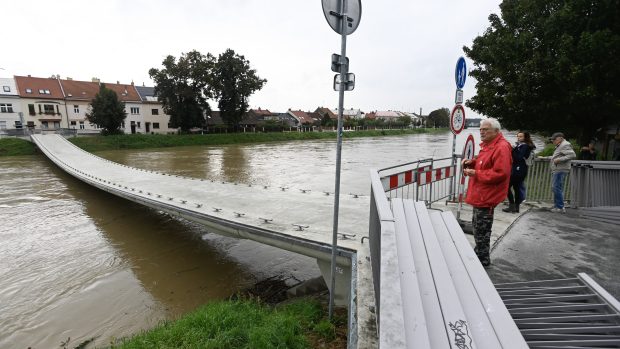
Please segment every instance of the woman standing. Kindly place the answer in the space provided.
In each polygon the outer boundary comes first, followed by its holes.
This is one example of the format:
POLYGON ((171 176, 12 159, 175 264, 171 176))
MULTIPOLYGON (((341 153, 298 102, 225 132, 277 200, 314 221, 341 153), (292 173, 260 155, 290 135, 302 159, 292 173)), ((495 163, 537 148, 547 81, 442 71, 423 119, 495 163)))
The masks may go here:
POLYGON ((518 213, 520 204, 522 203, 524 199, 522 190, 520 190, 527 175, 528 169, 526 162, 526 159, 530 157, 533 150, 536 148, 532 141, 529 132, 519 132, 517 135, 517 141, 512 153, 512 165, 510 182, 508 192, 509 207, 502 210, 506 212, 518 213))

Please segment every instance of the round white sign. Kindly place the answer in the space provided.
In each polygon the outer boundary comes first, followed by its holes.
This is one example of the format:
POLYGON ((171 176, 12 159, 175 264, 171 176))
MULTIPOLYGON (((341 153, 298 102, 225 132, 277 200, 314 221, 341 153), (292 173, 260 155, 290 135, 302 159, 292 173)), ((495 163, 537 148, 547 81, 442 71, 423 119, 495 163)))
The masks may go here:
POLYGON ((465 113, 464 108, 460 105, 455 105, 455 106, 452 111, 450 119, 450 125, 452 132, 456 135, 458 134, 464 129, 465 125, 465 113))

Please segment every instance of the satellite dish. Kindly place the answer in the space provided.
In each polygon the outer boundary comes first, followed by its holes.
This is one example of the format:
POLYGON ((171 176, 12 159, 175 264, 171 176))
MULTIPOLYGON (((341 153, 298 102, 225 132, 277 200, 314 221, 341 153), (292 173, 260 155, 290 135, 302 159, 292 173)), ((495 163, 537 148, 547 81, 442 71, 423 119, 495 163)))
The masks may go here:
POLYGON ((361 0, 322 0, 323 12, 328 23, 333 30, 342 35, 342 28, 341 21, 343 13, 341 8, 341 4, 346 4, 346 12, 347 18, 346 31, 345 36, 351 34, 358 28, 361 17, 361 0))

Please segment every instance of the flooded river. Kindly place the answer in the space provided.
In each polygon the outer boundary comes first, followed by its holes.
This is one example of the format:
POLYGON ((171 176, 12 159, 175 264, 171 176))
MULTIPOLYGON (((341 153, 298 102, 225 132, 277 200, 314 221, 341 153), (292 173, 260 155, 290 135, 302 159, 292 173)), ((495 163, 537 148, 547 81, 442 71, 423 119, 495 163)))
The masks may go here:
MULTIPOLYGON (((321 275, 314 259, 251 242, 218 236, 197 225, 179 220, 88 186, 61 171, 42 155, 23 157, 0 158, 0 348, 53 348, 70 339, 67 347, 73 347, 85 340, 95 337, 95 344, 102 346, 117 338, 130 335, 152 326, 165 319, 172 319, 214 299, 222 299, 260 280, 277 275, 291 276, 303 280, 321 275)), ((328 191, 334 191, 335 140, 313 141, 207 147, 189 147, 147 150, 108 151, 97 154, 123 164, 180 175, 223 181, 328 191)), ((341 193, 369 194, 369 170, 432 156, 439 157, 450 156, 452 135, 447 133, 345 140, 343 145, 341 193)), ((457 141, 459 152, 466 136, 462 134, 457 141)))

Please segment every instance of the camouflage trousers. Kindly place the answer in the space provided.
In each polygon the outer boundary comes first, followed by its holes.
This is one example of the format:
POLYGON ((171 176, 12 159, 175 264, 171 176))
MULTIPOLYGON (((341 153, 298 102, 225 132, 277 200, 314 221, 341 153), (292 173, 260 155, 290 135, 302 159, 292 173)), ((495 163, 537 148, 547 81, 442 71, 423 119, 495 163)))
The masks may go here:
POLYGON ((481 208, 473 207, 473 213, 472 222, 475 241, 475 252, 482 264, 486 266, 490 264, 490 239, 493 221, 494 209, 492 208, 481 208))

